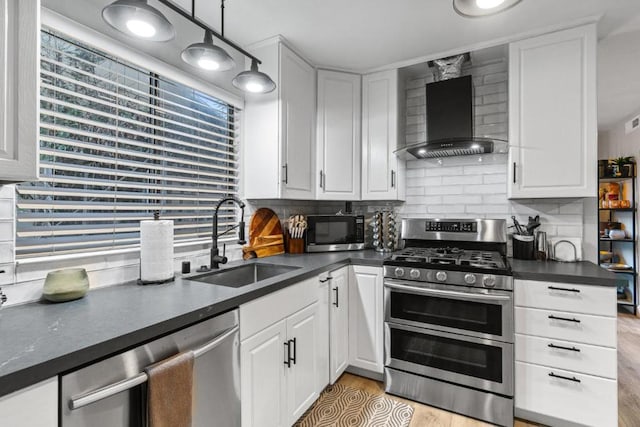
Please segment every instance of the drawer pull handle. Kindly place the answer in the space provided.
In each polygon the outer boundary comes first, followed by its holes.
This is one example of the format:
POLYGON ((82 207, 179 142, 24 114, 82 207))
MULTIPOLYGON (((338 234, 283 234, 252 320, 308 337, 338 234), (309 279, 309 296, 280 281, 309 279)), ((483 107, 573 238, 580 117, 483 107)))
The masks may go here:
POLYGON ((549 348, 558 349, 564 350, 577 352, 581 352, 581 350, 575 347, 571 347, 559 346, 552 343, 549 343, 548 346, 549 348))
POLYGON ((549 315, 548 318, 552 320, 557 320, 576 323, 581 323, 581 320, 574 318, 568 318, 560 317, 552 315, 549 315))
POLYGON ((550 290, 557 291, 562 291, 569 292, 578 293, 582 292, 578 289, 572 288, 565 288, 552 286, 548 286, 549 291, 550 290))
POLYGON ((558 375, 552 372, 551 371, 548 375, 551 377, 559 379, 561 379, 578 383, 581 383, 581 380, 575 377, 569 377, 558 375))

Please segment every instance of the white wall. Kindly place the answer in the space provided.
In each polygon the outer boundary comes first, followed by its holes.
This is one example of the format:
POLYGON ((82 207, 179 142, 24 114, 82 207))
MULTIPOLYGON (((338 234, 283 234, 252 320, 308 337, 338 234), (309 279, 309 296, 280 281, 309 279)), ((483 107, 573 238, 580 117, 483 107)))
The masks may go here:
MULTIPOLYGON (((595 211, 595 199, 521 200, 513 201, 507 200, 507 155, 486 155, 446 158, 438 160, 411 160, 407 162, 407 202, 400 210, 401 215, 412 217, 470 218, 506 218, 511 225, 511 216, 515 215, 521 223, 526 223, 529 216, 539 215, 542 223, 540 230, 548 232, 548 236, 583 237, 583 255, 585 259, 596 261, 597 252, 595 236, 587 234, 591 223, 596 231, 595 219, 588 219, 595 211)), ((463 75, 473 75, 475 90, 475 102, 474 115, 476 136, 487 136, 506 140, 508 132, 507 101, 508 59, 504 56, 496 58, 487 58, 472 61, 471 66, 463 67, 463 75)), ((411 77, 406 83, 407 113, 406 121, 407 127, 406 138, 408 144, 426 140, 425 84, 433 81, 433 75, 425 69, 425 74, 411 77)))

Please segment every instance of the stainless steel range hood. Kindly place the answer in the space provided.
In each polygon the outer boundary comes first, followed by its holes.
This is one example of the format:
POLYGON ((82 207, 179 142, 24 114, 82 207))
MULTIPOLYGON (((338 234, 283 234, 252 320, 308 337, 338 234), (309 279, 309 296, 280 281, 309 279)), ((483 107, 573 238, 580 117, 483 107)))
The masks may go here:
POLYGON ((494 153, 506 153, 507 147, 507 141, 474 135, 473 92, 473 80, 471 76, 461 76, 462 65, 470 56, 466 54, 429 62, 430 66, 435 66, 434 74, 436 81, 426 85, 426 141, 413 144, 396 151, 397 155, 409 159, 439 158, 456 156, 475 155, 494 153))

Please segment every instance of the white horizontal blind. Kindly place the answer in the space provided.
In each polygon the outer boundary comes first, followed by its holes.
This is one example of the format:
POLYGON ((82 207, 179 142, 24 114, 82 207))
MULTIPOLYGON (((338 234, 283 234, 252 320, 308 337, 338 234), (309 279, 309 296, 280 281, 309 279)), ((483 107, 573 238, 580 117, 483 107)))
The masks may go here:
MULTIPOLYGON (((40 181, 18 185, 16 254, 18 258, 127 248, 139 245, 139 220, 152 218, 153 211, 159 210, 162 218, 175 220, 175 242, 202 242, 210 240, 213 206, 223 197, 236 195, 238 190, 237 172, 238 166, 236 133, 238 110, 215 98, 114 58, 71 40, 43 31, 41 59, 41 100, 40 181)), ((220 210, 219 232, 235 223, 236 209, 230 205, 220 210)))

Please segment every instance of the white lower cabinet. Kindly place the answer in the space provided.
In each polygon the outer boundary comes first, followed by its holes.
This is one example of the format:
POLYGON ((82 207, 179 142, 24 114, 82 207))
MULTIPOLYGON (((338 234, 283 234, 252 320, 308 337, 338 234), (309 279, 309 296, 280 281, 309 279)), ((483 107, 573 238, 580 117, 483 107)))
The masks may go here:
POLYGON ((246 304, 240 307, 241 351, 241 386, 242 426, 271 427, 290 426, 316 401, 325 384, 320 383, 318 366, 325 355, 321 354, 322 342, 321 338, 320 309, 317 279, 313 278, 294 285, 246 304), (279 316, 275 323, 271 322, 275 316, 279 316), (255 331, 262 324, 263 330, 255 331))
POLYGON ((618 425, 617 416, 617 381, 609 379, 562 370, 556 368, 520 362, 516 362, 515 374, 517 378, 515 392, 515 406, 522 410, 537 414, 547 415, 561 421, 539 420, 543 423, 553 425, 569 425, 573 423, 581 425, 603 427, 612 427, 618 425))
POLYGON ((54 377, 8 395, 0 397, 0 425, 4 426, 27 427, 58 427, 58 378, 54 377))
POLYGON ((345 370, 349 364, 349 266, 330 272, 329 277, 330 325, 330 353, 329 357, 330 361, 330 383, 334 384, 345 370))
POLYGON ((316 400, 319 396, 320 390, 317 381, 317 356, 320 345, 318 302, 298 312, 287 319, 287 350, 290 356, 289 360, 290 366, 285 366, 285 375, 287 379, 288 408, 287 413, 289 424, 293 424, 316 400))
POLYGON ((241 410, 242 426, 255 426, 274 427, 287 426, 287 414, 285 367, 283 362, 285 358, 283 350, 286 340, 286 321, 282 320, 251 337, 241 343, 241 410))
POLYGON ((382 268, 376 267, 353 265, 349 285, 349 364, 354 367, 382 374, 384 369, 384 363, 383 356, 384 352, 383 337, 384 308, 383 303, 383 275, 382 268))
POLYGON ((516 337, 515 344, 515 416, 548 425, 605 427, 617 425, 617 348, 616 287, 610 287, 514 280, 516 337))

